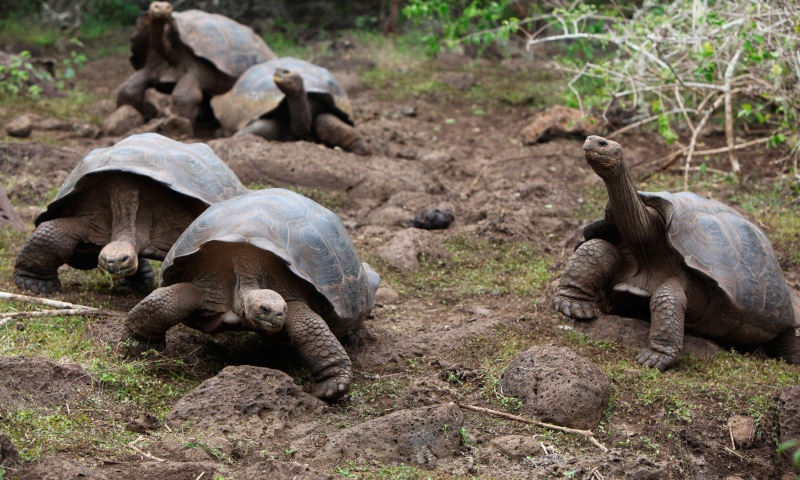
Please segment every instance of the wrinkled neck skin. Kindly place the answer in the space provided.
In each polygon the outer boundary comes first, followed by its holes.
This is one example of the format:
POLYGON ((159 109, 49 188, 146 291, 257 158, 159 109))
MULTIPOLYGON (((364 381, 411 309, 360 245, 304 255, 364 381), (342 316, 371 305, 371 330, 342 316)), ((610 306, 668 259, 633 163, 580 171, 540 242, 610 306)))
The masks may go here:
POLYGON ((266 277, 260 270, 258 263, 242 255, 236 254, 232 259, 233 268, 236 281, 233 294, 233 311, 243 319, 246 319, 245 302, 245 295, 250 291, 266 288, 266 277))
POLYGON ((630 247, 640 271, 650 265, 650 259, 659 249, 654 249, 654 243, 664 235, 665 228, 661 216, 654 210, 646 206, 639 196, 636 186, 625 163, 621 161, 614 167, 615 171, 605 171, 593 168, 605 183, 614 215, 616 224, 624 241, 630 247))
POLYGON ((177 64, 177 56, 175 52, 174 47, 179 40, 178 32, 173 19, 157 18, 151 20, 151 35, 150 42, 156 52, 163 58, 173 65, 177 64))

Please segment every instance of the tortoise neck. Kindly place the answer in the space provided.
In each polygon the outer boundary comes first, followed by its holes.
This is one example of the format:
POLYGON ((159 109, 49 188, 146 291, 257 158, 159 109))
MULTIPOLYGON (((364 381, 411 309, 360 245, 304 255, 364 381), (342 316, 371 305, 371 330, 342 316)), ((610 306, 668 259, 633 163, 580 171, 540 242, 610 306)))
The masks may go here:
POLYGON ((661 230, 657 220, 658 216, 647 207, 639 195, 627 166, 623 163, 618 174, 604 179, 613 213, 615 218, 615 222, 624 241, 628 245, 639 265, 647 265, 649 257, 653 253, 652 244, 661 230))
POLYGON ((171 64, 177 63, 177 58, 174 49, 179 37, 174 21, 171 19, 158 18, 151 22, 151 44, 157 53, 171 64))

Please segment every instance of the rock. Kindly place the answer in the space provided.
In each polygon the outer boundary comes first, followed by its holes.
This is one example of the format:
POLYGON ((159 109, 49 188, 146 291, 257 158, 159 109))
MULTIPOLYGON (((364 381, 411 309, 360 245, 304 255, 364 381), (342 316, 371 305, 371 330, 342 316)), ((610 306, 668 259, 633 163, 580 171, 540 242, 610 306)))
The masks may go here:
MULTIPOLYGON (((779 443, 794 439, 800 439, 800 385, 795 385, 781 390, 776 394, 778 407, 778 418, 777 422, 780 427, 779 443)), ((789 449, 783 454, 789 459, 796 449, 789 449)))
POLYGON ((411 221, 409 226, 429 230, 445 229, 449 228, 452 223, 455 219, 454 207, 448 203, 443 204, 431 210, 421 212, 414 216, 411 221))
POLYGON ((267 438, 276 441, 291 432, 305 434, 305 430, 314 425, 304 425, 301 419, 309 417, 316 418, 328 407, 326 403, 306 393, 284 372, 267 368, 244 365, 226 367, 214 377, 207 380, 177 402, 165 419, 170 425, 177 427, 189 426, 204 430, 232 432, 240 438, 267 438))
POLYGON ((556 105, 540 113, 533 122, 523 129, 521 133, 523 143, 528 145, 553 139, 559 137, 584 137, 591 133, 597 133, 599 121, 589 116, 584 117, 579 110, 560 105, 556 105))
POLYGON ((8 226, 17 230, 23 231, 27 230, 26 226, 22 219, 10 201, 5 190, 1 184, 0 187, 0 227, 8 226))
POLYGON ((103 134, 109 136, 117 136, 124 135, 135 128, 144 124, 144 118, 142 114, 131 105, 124 105, 116 109, 116 110, 104 120, 102 127, 103 134))
POLYGON ((525 458, 544 454, 542 447, 542 443, 536 440, 532 436, 520 435, 507 435, 509 436, 498 437, 493 439, 489 442, 489 446, 493 449, 512 460, 520 460, 525 458))
POLYGON ((449 87, 458 90, 462 90, 467 89, 478 84, 478 81, 475 75, 471 73, 449 72, 443 72, 437 75, 436 79, 449 87))
POLYGON ((400 295, 396 291, 389 287, 384 286, 377 289, 375 295, 375 299, 376 305, 388 305, 396 303, 400 301, 400 295))
POLYGON ((145 91, 143 106, 143 116, 148 121, 154 118, 169 116, 170 110, 171 96, 161 92, 153 88, 150 88, 145 91))
POLYGON ((372 419, 344 430, 335 430, 327 434, 310 436, 293 443, 298 459, 313 466, 335 465, 344 458, 357 464, 366 462, 407 463, 435 468, 440 458, 452 458, 458 454, 461 440, 459 431, 463 424, 463 414, 455 403, 399 411, 380 417, 372 419))
POLYGON ((534 346, 515 358, 501 377, 501 385, 504 396, 518 398, 522 403, 522 411, 541 421, 578 429, 592 430, 597 427, 609 400, 610 392, 610 382, 595 364, 571 350, 554 346, 534 346))
POLYGON ((6 125, 6 131, 11 137, 24 138, 30 136, 33 130, 33 125, 29 115, 23 115, 16 118, 6 125))
POLYGON ((737 448, 747 449, 751 446, 755 437, 756 429, 756 425, 754 419, 746 416, 738 415, 733 415, 728 421, 728 425, 734 444, 737 448))
POLYGON ((441 238, 428 231, 414 228, 410 228, 400 232, 384 245, 377 249, 376 254, 383 260, 392 267, 402 271, 413 271, 419 268, 421 260, 432 263, 448 257, 447 253, 444 249, 441 238))
POLYGON ((5 431, 0 430, 0 466, 5 467, 13 467, 21 463, 21 458, 17 449, 5 431))

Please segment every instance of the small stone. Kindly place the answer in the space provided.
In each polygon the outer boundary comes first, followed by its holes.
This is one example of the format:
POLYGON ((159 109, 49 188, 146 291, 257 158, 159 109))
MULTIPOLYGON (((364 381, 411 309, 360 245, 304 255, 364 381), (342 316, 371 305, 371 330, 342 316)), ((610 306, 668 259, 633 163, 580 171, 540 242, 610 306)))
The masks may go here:
POLYGON ((24 115, 14 119, 6 126, 6 130, 9 135, 13 137, 25 138, 31 135, 33 127, 30 117, 24 115))
POLYGON ((141 113, 132 106, 128 105, 123 105, 114 111, 111 115, 107 117, 103 123, 102 128, 103 133, 108 136, 115 136, 124 135, 134 128, 141 126, 144 122, 144 118, 141 113))
POLYGON ((396 291, 389 287, 380 287, 375 294, 375 300, 377 305, 388 305, 397 303, 400 299, 400 295, 396 291))
POLYGON ((733 441, 736 447, 745 449, 750 447, 755 437, 756 430, 755 421, 750 417, 739 415, 733 415, 728 421, 728 426, 730 430, 733 441))

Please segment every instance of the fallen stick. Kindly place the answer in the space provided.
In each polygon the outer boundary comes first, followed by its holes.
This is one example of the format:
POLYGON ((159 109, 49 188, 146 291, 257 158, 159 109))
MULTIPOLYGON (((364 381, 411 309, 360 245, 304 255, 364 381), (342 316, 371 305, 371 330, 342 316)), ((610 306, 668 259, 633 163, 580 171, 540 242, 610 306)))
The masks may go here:
POLYGON ((144 437, 141 435, 127 445, 127 446, 137 453, 147 458, 160 462, 164 462, 166 460, 153 455, 147 452, 142 451, 142 450, 135 446, 135 444, 142 440, 144 437))
POLYGON ((465 409, 493 415, 512 420, 535 425, 546 428, 571 433, 578 434, 587 437, 590 441, 604 452, 608 452, 608 449, 595 438, 593 432, 589 430, 583 430, 570 428, 538 421, 515 415, 482 407, 463 404, 459 404, 460 407, 465 409))
POLYGON ((124 317, 126 313, 115 311, 97 309, 88 311, 83 309, 60 309, 58 310, 30 311, 22 312, 14 312, 0 313, 0 327, 5 326, 20 318, 29 318, 53 316, 97 315, 102 315, 114 317, 124 317))
POLYGON ((78 309, 82 309, 86 311, 101 310, 97 308, 73 304, 68 302, 64 302, 45 298, 16 294, 5 292, 0 292, 0 299, 22 302, 27 303, 39 304, 55 308, 78 309))

